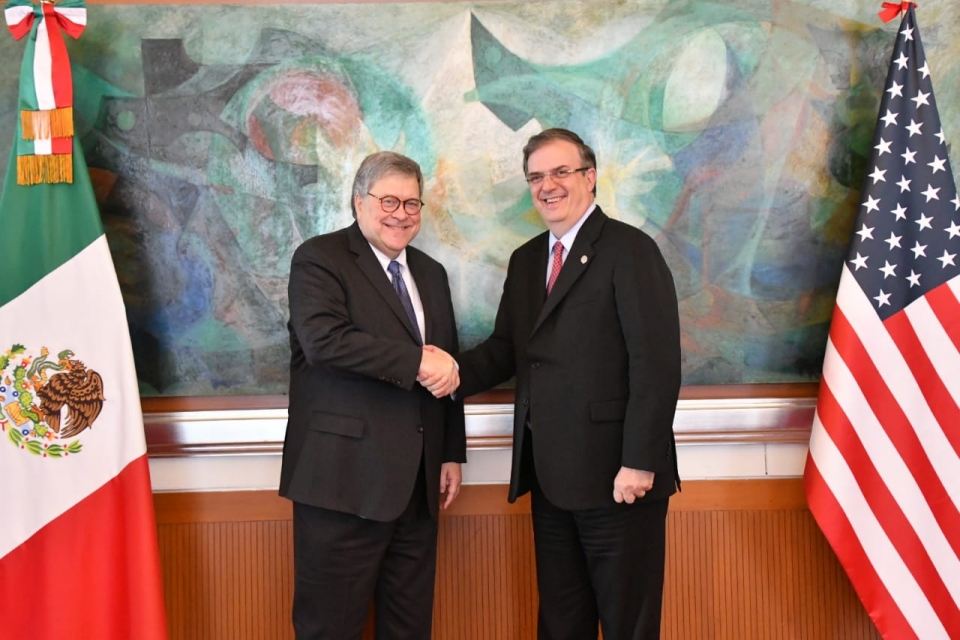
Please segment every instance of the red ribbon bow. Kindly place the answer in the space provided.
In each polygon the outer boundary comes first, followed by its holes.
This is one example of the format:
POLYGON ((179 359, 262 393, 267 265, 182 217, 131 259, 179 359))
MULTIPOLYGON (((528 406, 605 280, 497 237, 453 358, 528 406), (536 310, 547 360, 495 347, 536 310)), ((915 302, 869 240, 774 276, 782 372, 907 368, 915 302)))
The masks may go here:
POLYGON ((912 6, 916 7, 917 3, 906 1, 898 3, 883 2, 881 11, 878 14, 882 21, 886 23, 894 19, 899 14, 902 12, 906 12, 912 6))
POLYGON ((73 38, 78 38, 85 29, 85 25, 75 23, 67 16, 58 11, 52 3, 43 2, 38 10, 27 7, 17 7, 23 15, 17 23, 10 24, 8 15, 8 27, 15 39, 19 40, 30 32, 37 15, 42 15, 52 21, 73 38))

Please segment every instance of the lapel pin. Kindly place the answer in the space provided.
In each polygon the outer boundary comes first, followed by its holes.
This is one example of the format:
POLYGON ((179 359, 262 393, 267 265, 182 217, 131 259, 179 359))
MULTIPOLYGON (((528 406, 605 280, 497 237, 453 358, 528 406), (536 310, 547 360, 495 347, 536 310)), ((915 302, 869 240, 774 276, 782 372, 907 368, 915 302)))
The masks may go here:
POLYGON ((586 255, 582 255, 581 260, 581 264, 586 264, 588 260, 588 258, 586 255))

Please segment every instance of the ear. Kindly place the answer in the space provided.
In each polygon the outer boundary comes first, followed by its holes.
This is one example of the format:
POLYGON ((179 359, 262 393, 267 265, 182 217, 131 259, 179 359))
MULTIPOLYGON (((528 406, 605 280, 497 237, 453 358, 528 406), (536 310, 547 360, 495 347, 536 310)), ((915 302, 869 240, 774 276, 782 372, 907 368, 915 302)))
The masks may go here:
POLYGON ((354 211, 359 212, 362 201, 362 196, 359 194, 355 194, 354 197, 354 211))
POLYGON ((595 188, 597 181, 597 173, 595 168, 591 168, 585 172, 588 181, 589 189, 592 190, 595 188))

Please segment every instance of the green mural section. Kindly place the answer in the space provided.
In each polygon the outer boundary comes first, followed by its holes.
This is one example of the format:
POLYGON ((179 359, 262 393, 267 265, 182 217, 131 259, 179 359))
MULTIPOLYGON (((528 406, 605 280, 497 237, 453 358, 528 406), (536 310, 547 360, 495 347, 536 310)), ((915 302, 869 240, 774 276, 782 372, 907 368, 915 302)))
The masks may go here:
MULTIPOLYGON (((286 281, 292 252, 305 238, 350 224, 349 194, 354 172, 367 153, 390 148, 420 161, 426 178, 423 228, 415 243, 448 266, 463 346, 477 344, 491 329, 509 254, 542 229, 522 176, 521 149, 530 134, 557 125, 578 131, 598 153, 598 202, 609 214, 643 229, 657 241, 672 268, 680 296, 686 385, 817 380, 842 260, 845 254, 896 27, 879 23, 876 2, 663 1, 517 2, 223 6, 91 6, 87 31, 70 48, 74 64, 77 124, 126 301, 142 392, 146 395, 270 394, 287 391, 286 281)), ((948 141, 960 134, 960 6, 952 0, 933 0, 917 10, 948 141)), ((0 127, 12 141, 16 119, 16 64, 0 70, 0 127)), ((9 38, 0 43, 4 59, 17 59, 23 46, 9 38)))

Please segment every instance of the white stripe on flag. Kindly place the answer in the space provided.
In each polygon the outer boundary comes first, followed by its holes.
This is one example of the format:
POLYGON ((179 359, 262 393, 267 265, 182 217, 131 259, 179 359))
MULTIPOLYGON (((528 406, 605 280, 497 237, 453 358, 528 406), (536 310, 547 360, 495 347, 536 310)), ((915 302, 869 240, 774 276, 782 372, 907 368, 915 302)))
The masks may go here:
POLYGON ((52 138, 46 138, 44 139, 33 139, 34 155, 52 155, 52 138))
POLYGON ((79 453, 60 459, 43 458, 15 448, 4 433, 0 445, 0 467, 8 478, 44 478, 45 491, 42 500, 32 491, 0 491, 0 514, 18 514, 0 525, 0 559, 35 532, 120 473, 130 462, 146 453, 138 386, 121 293, 105 236, 101 237, 0 309, 0 348, 6 349, 13 344, 21 344, 36 355, 45 345, 53 355, 65 349, 71 349, 77 358, 103 377, 105 403, 95 424, 77 437, 84 447, 79 453))
MULTIPOLYGON (((947 284, 954 297, 960 301, 960 277, 956 277, 947 282, 947 284)), ((956 335, 960 334, 960 329, 957 328, 960 326, 960 317, 952 317, 946 324, 950 327, 951 335, 956 335)))
POLYGON ((65 17, 75 24, 82 25, 86 25, 87 12, 85 8, 67 8, 55 7, 55 12, 65 17))
MULTIPOLYGON (((848 320, 869 354, 883 380, 911 425, 938 423, 903 356, 848 267, 844 266, 837 298, 837 306, 848 320)), ((925 453, 954 503, 960 506, 960 483, 951 480, 960 477, 960 460, 953 450, 953 446, 941 429, 920 429, 916 433, 925 453)))
POLYGON ((8 26, 12 26, 18 24, 29 14, 33 14, 33 8, 30 6, 16 6, 5 9, 5 19, 8 26))
POLYGON ((41 18, 36 35, 33 69, 34 77, 34 83, 39 110, 53 110, 56 106, 53 90, 52 65, 49 38, 46 19, 41 18))
POLYGON ((847 518, 866 555, 881 581, 919 638, 926 640, 942 639, 950 640, 949 635, 910 571, 886 535, 858 486, 857 481, 840 452, 821 423, 819 415, 815 415, 810 444, 810 456, 847 518))
MULTIPOLYGON (((833 394, 837 404, 844 412, 877 472, 914 530, 929 557, 937 559, 936 569, 955 601, 960 602, 960 563, 912 473, 889 438, 866 398, 859 383, 836 350, 832 340, 828 340, 822 378, 833 394)), ((826 475, 826 470, 818 464, 818 468, 826 475)), ((830 488, 835 491, 833 483, 828 481, 830 488)))
POLYGON ((946 332, 925 297, 921 297, 905 308, 905 312, 921 343, 927 356, 933 365, 939 377, 956 404, 960 407, 960 376, 953 375, 960 370, 960 355, 950 337, 946 332))

